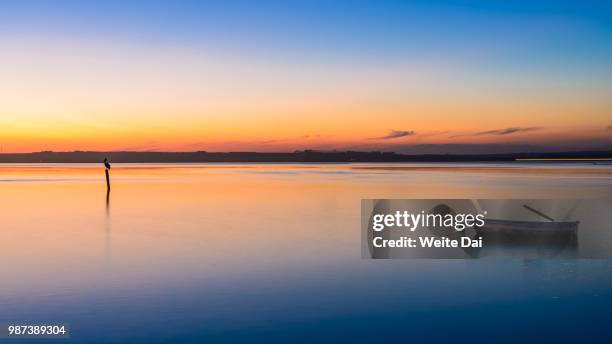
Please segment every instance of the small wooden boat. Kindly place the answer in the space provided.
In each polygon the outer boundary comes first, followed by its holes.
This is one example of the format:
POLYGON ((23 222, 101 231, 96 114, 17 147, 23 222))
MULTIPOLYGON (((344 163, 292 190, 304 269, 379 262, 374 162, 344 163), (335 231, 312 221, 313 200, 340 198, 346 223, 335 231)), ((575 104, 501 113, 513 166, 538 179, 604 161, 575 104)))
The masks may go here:
POLYGON ((486 251, 493 253, 509 250, 513 251, 536 252, 540 255, 549 256, 559 256, 572 255, 577 251, 578 245, 578 231, 579 221, 557 221, 543 213, 527 205, 523 205, 524 208, 538 215, 548 221, 530 221, 495 219, 486 219, 484 225, 476 230, 476 235, 482 238, 485 250, 478 252, 482 255, 487 255, 486 251))

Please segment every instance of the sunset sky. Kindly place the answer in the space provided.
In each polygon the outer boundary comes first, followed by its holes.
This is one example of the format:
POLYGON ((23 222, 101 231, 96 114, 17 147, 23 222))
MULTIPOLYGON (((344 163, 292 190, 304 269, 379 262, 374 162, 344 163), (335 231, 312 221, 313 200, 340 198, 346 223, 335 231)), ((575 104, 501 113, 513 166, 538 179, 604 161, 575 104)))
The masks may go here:
POLYGON ((7 152, 94 150, 181 151, 290 151, 298 149, 401 149, 420 144, 493 144, 532 145, 562 150, 612 147, 612 2, 606 1, 316 1, 0 1, 0 150, 7 152))

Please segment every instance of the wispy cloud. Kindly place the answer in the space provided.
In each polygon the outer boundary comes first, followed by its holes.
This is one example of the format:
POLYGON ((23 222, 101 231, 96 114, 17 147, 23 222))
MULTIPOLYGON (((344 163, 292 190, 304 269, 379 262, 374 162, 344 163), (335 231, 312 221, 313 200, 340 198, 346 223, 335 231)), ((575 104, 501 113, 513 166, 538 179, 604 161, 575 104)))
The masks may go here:
POLYGON ((161 150, 161 145, 160 147, 161 142, 155 141, 148 141, 141 144, 143 145, 138 145, 119 148, 118 151, 131 151, 150 152, 157 151, 161 150))
POLYGON ((386 140, 400 138, 402 137, 414 135, 416 133, 413 131, 393 130, 392 130, 386 135, 381 137, 377 137, 369 138, 371 140, 386 140))
POLYGON ((512 127, 508 128, 500 129, 484 131, 475 133, 474 135, 509 135, 511 134, 525 132, 539 130, 543 128, 541 127, 512 127))
POLYGON ((300 139, 307 139, 316 138, 320 138, 323 136, 320 134, 308 134, 301 136, 300 139))
POLYGON ((607 131, 612 131, 612 125, 611 125, 607 127, 607 131))

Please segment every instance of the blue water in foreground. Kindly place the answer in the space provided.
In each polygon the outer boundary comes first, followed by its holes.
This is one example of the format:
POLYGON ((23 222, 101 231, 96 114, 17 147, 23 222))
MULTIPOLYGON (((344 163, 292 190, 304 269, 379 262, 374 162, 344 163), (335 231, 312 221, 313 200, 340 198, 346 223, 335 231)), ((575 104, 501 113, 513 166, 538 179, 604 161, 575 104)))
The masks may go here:
POLYGON ((28 343, 215 343, 462 342, 612 342, 612 260, 368 260, 360 258, 359 205, 360 198, 486 197, 497 198, 558 197, 562 196, 603 198, 612 194, 612 174, 609 169, 584 166, 569 169, 561 167, 477 165, 443 165, 441 170, 417 169, 408 164, 404 170, 364 169, 351 165, 221 165, 187 166, 119 165, 113 171, 113 189, 107 204, 98 166, 0 166, 0 205, 2 209, 0 288, 0 323, 68 323, 72 338, 60 340, 23 340, 28 343))

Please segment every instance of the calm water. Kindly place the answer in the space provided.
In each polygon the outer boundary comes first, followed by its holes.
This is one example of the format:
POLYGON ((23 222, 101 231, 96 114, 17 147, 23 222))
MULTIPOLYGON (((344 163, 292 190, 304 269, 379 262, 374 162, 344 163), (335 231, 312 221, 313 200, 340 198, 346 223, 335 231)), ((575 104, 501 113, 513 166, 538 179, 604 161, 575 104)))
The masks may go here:
POLYGON ((612 194, 612 166, 576 165, 411 164, 401 165, 368 164, 310 165, 269 164, 127 165, 115 164, 112 170, 113 189, 107 201, 101 165, 0 165, 0 323, 26 321, 70 323, 73 338, 62 342, 97 343, 303 342, 444 341, 585 341, 610 341, 612 320, 612 260, 556 261, 506 261, 366 260, 360 259, 360 198, 609 198, 612 194))

